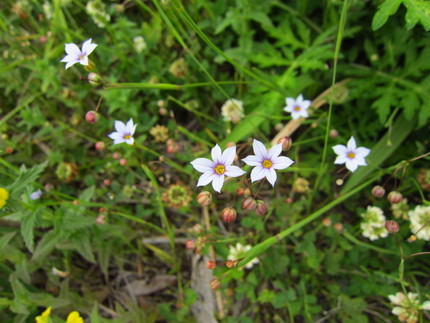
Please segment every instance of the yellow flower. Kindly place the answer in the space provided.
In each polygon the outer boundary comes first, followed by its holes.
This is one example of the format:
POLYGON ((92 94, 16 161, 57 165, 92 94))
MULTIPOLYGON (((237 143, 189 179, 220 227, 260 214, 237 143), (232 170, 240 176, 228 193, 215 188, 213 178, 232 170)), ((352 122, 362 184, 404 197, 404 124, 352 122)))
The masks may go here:
POLYGON ((79 312, 75 311, 73 311, 68 315, 66 323, 84 323, 84 321, 82 317, 80 316, 79 312))
POLYGON ((9 197, 9 193, 6 189, 2 188, 0 188, 0 210, 6 203, 6 201, 9 197))
MULTIPOLYGON (((49 307, 39 316, 35 317, 36 323, 47 323, 51 322, 50 317, 51 311, 51 307, 49 307)), ((0 189, 1 191, 1 187, 0 189)))

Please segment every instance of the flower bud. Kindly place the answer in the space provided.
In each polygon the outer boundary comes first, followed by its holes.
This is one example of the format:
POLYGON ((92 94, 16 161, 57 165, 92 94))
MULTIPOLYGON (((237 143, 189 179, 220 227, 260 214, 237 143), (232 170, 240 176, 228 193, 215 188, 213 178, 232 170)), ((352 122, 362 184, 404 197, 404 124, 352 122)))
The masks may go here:
POLYGON ((335 230, 339 232, 342 232, 343 228, 343 224, 341 223, 336 223, 334 226, 335 230))
POLYGON ((167 115, 167 111, 168 112, 166 108, 162 107, 160 108, 159 109, 159 114, 163 116, 167 115))
POLYGON ((327 217, 322 220, 322 224, 327 227, 330 227, 332 223, 330 218, 327 217))
POLYGON ((244 210, 248 211, 252 211, 256 209, 257 205, 257 204, 256 200, 252 197, 248 196, 250 197, 247 197, 243 200, 241 205, 244 210))
POLYGON ((257 205, 255 211, 258 215, 263 215, 267 214, 268 210, 266 203, 262 200, 257 200, 257 205))
POLYGON ((126 166, 127 162, 127 159, 123 158, 122 159, 121 158, 119 162, 121 166, 126 166))
POLYGON ((385 192, 385 189, 381 186, 378 185, 373 187, 372 192, 371 192, 374 197, 379 198, 383 196, 384 196, 385 192))
POLYGON ((209 269, 214 269, 216 266, 216 262, 212 260, 208 260, 206 263, 206 267, 209 269))
POLYGON ((231 223, 235 221, 237 214, 236 210, 232 207, 227 207, 222 211, 221 216, 222 220, 227 223, 231 223))
POLYGON ((117 160, 120 159, 121 156, 119 152, 114 152, 112 156, 113 158, 113 159, 117 160))
POLYGON ((85 120, 90 123, 95 123, 99 120, 99 116, 98 113, 92 110, 90 111, 88 111, 85 116, 85 120))
POLYGON ((109 186, 111 183, 112 182, 108 179, 106 179, 103 181, 104 185, 109 186))
POLYGON ((387 198, 390 203, 395 204, 400 203, 402 201, 403 197, 401 193, 397 191, 391 191, 388 195, 388 197, 387 198))
POLYGON ((193 240, 187 240, 185 243, 185 245, 186 249, 193 250, 195 247, 195 241, 193 240))
POLYGON ((417 239, 418 238, 414 235, 411 235, 408 239, 407 241, 411 243, 416 241, 417 239))
POLYGON ((207 191, 202 191, 204 192, 199 193, 197 197, 197 202, 202 206, 206 206, 210 205, 212 201, 212 197, 211 193, 207 191))
POLYGON ((105 146, 104 142, 100 141, 95 144, 95 148, 97 151, 101 151, 104 150, 105 146))
POLYGON ((246 197, 251 196, 251 190, 248 188, 247 187, 244 191, 244 194, 242 194, 246 197))
POLYGON ((337 130, 335 129, 331 129, 329 133, 329 136, 332 138, 337 138, 339 134, 337 130))
POLYGON ((92 72, 88 74, 88 80, 91 85, 99 85, 101 82, 101 76, 99 74, 92 72))
POLYGON ((389 220, 385 222, 385 226, 386 230, 390 233, 395 233, 399 231, 399 226, 398 222, 397 222, 393 220, 389 220))
POLYGON ((210 288, 214 290, 216 290, 220 288, 221 282, 218 278, 213 278, 210 283, 210 288))
POLYGON ((230 260, 229 259, 226 263, 226 265, 228 268, 232 268, 236 266, 236 261, 230 260))
POLYGON ((73 200, 72 203, 74 205, 79 205, 79 200, 73 200))
POLYGON ((288 204, 292 204, 290 203, 294 202, 293 198, 289 197, 284 201, 288 204))
POLYGON ((281 144, 282 142, 282 149, 283 151, 287 151, 291 148, 292 144, 292 139, 290 137, 284 136, 286 137, 281 137, 277 142, 277 144, 281 144))
POLYGON ((244 194, 244 189, 242 188, 238 188, 237 191, 236 190, 238 196, 243 196, 244 194))
POLYGON ((6 155, 7 154, 11 154, 13 152, 13 148, 9 147, 6 147, 5 150, 6 155))

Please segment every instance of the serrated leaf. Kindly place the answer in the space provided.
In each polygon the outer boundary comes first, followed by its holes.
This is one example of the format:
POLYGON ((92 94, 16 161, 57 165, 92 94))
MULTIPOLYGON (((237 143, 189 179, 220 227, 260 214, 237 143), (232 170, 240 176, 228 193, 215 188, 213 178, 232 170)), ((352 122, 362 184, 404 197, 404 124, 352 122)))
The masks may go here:
POLYGON ((33 255, 32 260, 38 260, 42 258, 52 251, 60 240, 63 238, 60 231, 55 230, 51 230, 43 236, 43 237, 38 244, 35 250, 33 255))
POLYGON ((383 26, 387 21, 389 17, 390 16, 396 13, 399 7, 399 6, 402 2, 402 0, 385 0, 379 7, 372 21, 372 30, 376 30, 383 26))
POLYGON ((376 111, 379 117, 381 123, 384 123, 390 112, 390 108, 395 104, 396 95, 395 97, 393 89, 394 88, 392 84, 391 83, 388 87, 383 90, 383 92, 382 96, 372 103, 372 108, 376 109, 376 111))
POLYGON ((84 232, 81 234, 76 235, 73 239, 73 243, 77 251, 86 259, 90 262, 92 263, 96 263, 91 244, 88 234, 88 232, 84 232))
POLYGON ((36 226, 38 218, 40 213, 40 209, 37 209, 37 210, 33 212, 29 212, 22 218, 21 227, 21 234, 26 245, 28 249, 32 252, 34 251, 34 227, 36 226))
POLYGON ((428 1, 418 0, 403 0, 403 3, 407 9, 406 18, 405 16, 406 21, 406 25, 407 29, 411 29, 419 22, 421 23, 426 31, 430 31, 430 4, 428 1))
POLYGON ((8 245, 11 239, 15 236, 16 232, 11 232, 4 234, 0 239, 0 252, 8 245))
POLYGON ((39 176, 44 170, 47 165, 47 161, 43 163, 35 166, 30 169, 28 169, 24 166, 20 167, 20 172, 18 176, 14 182, 9 188, 11 192, 15 196, 19 194, 21 190, 22 190, 37 180, 39 176))

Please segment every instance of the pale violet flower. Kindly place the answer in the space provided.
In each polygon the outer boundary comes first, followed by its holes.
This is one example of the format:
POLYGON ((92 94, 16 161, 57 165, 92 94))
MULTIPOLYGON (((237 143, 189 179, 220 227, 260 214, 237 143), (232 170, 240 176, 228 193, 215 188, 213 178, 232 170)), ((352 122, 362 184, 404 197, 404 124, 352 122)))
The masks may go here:
POLYGON ((246 173, 238 167, 231 165, 236 155, 236 147, 227 148, 223 153, 217 143, 211 151, 212 160, 204 158, 198 158, 191 162, 192 166, 198 171, 202 173, 198 181, 197 186, 204 186, 212 182, 212 185, 215 191, 220 192, 224 182, 225 176, 232 177, 237 177, 246 173))
POLYGON ((42 196, 42 192, 40 189, 36 191, 31 193, 30 195, 30 199, 32 200, 36 200, 38 199, 42 196))
POLYGON ((366 158, 370 152, 370 149, 363 147, 357 147, 356 142, 353 136, 348 140, 347 146, 341 145, 337 145, 333 147, 334 152, 338 155, 334 163, 337 164, 345 164, 346 168, 353 172, 360 166, 366 166, 367 164, 365 160, 365 156, 366 158))
POLYGON ((291 97, 286 98, 286 107, 284 107, 284 111, 292 113, 291 114, 293 120, 297 119, 301 117, 307 118, 309 116, 307 111, 311 104, 311 100, 304 100, 302 94, 301 94, 296 98, 298 99, 290 98, 291 97))
MULTIPOLYGON (((237 243, 236 246, 229 246, 229 251, 228 260, 236 261, 240 261, 244 258, 244 254, 252 248, 252 246, 250 245, 245 245, 245 246, 240 243, 237 243)), ((253 267, 254 265, 259 263, 259 259, 257 258, 253 258, 252 260, 248 262, 245 266, 245 268, 249 269, 253 267)))
POLYGON ((67 69, 78 62, 82 65, 88 65, 88 55, 96 48, 97 44, 91 43, 92 39, 91 38, 84 42, 82 46, 82 50, 80 50, 78 46, 73 43, 69 43, 65 44, 65 50, 67 54, 60 62, 66 62, 65 69, 67 69))
POLYGON ((137 125, 133 124, 133 120, 131 119, 125 124, 120 121, 115 121, 115 128, 116 132, 114 132, 108 135, 110 138, 114 140, 114 144, 118 144, 124 142, 130 145, 133 145, 134 141, 133 135, 135 131, 137 125))
POLYGON ((276 170, 284 169, 292 165, 294 161, 287 157, 279 156, 282 150, 282 143, 275 145, 269 150, 258 140, 254 139, 253 144, 254 155, 250 155, 243 159, 242 159, 247 165, 254 166, 253 170, 251 172, 251 181, 254 182, 266 177, 273 187, 277 179, 277 175, 275 171, 276 170))
POLYGON ((430 241, 430 206, 417 206, 413 211, 409 211, 409 218, 411 223, 410 226, 412 233, 419 239, 430 241))

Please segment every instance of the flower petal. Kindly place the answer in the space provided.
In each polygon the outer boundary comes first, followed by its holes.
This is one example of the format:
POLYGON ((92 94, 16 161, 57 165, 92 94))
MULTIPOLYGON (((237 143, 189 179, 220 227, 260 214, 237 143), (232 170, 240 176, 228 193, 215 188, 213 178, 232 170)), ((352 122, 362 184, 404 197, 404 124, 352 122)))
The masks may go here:
POLYGON ((229 177, 236 177, 244 175, 246 172, 244 171, 240 168, 236 166, 227 166, 224 174, 229 177))
POLYGON ((218 175, 216 173, 212 181, 212 185, 215 191, 219 193, 220 193, 224 182, 224 175, 218 175))
POLYGON ((97 47, 97 44, 91 43, 92 39, 91 38, 89 39, 83 43, 82 48, 82 52, 88 55, 97 47))
POLYGON ((293 98, 288 97, 287 99, 286 97, 286 102, 287 106, 291 106, 291 107, 295 105, 296 103, 295 99, 293 98))
POLYGON ((363 166, 367 166, 367 164, 365 160, 365 159, 357 155, 354 159, 354 161, 358 164, 356 165, 363 166))
POLYGON ((248 165, 252 166, 256 166, 261 165, 263 159, 264 158, 253 155, 250 155, 245 158, 241 160, 246 163, 248 165))
POLYGON ((129 138, 124 140, 127 144, 132 145, 134 144, 134 138, 132 137, 129 138))
POLYGON ((74 60, 72 60, 68 62, 65 66, 65 68, 66 70, 78 62, 74 60))
POLYGON ((269 151, 267 155, 267 158, 273 161, 273 160, 279 156, 282 151, 282 143, 281 143, 273 146, 269 151))
POLYGON ((337 146, 333 146, 332 148, 337 155, 342 156, 346 156, 347 152, 349 151, 347 147, 343 145, 335 145, 337 146))
POLYGON ((349 160, 351 160, 345 156, 347 155, 339 155, 336 159, 334 163, 335 164, 343 164, 347 162, 349 160))
POLYGON ((261 157, 266 158, 267 154, 267 150, 265 146, 259 141, 255 139, 254 138, 253 144, 253 148, 255 155, 261 157))
POLYGON ((198 181, 197 186, 204 186, 210 183, 217 175, 212 171, 208 171, 208 172, 203 173, 200 177, 198 181))
POLYGON ((117 132, 112 132, 112 133, 108 135, 108 137, 114 140, 124 139, 123 138, 123 137, 121 133, 117 132))
POLYGON ((269 182, 272 186, 274 186, 277 178, 277 175, 274 169, 272 168, 270 168, 267 175, 266 176, 269 182))
POLYGON ((292 113, 293 111, 293 106, 285 106, 283 110, 287 112, 292 113))
POLYGON ((123 135, 127 133, 127 131, 126 127, 124 123, 120 121, 115 121, 115 122, 114 126, 117 132, 123 135))
POLYGON ((73 56, 77 58, 78 57, 81 55, 81 52, 77 45, 73 43, 68 43, 66 44, 65 45, 65 50, 67 54, 73 56))
POLYGON ((348 159, 345 164, 346 168, 350 170, 352 172, 354 172, 358 167, 359 166, 356 160, 355 159, 351 160, 348 159))
POLYGON ((86 65, 84 66, 88 65, 88 58, 89 57, 85 56, 81 59, 77 61, 82 65, 86 65))
POLYGON ((258 166, 254 168, 253 169, 251 172, 251 182, 254 182, 259 180, 265 177, 266 177, 267 173, 267 169, 262 167, 263 166, 258 166))
POLYGON ((294 111, 294 109, 291 113, 292 119, 294 120, 299 119, 301 115, 300 111, 294 111))
POLYGON ((284 169, 287 168, 293 164, 294 162, 293 160, 289 158, 284 156, 279 156, 281 157, 277 157, 273 162, 272 168, 276 170, 284 169))
POLYGON ((204 173, 206 172, 213 171, 214 165, 214 163, 210 160, 206 158, 198 158, 191 162, 191 163, 194 168, 195 169, 200 172, 204 173))
POLYGON ((360 157, 364 158, 369 155, 369 154, 371 150, 367 148, 363 147, 359 147, 355 149, 356 156, 360 156, 360 157))
POLYGON ((221 151, 221 149, 217 143, 212 149, 211 152, 212 159, 214 163, 218 164, 222 154, 221 151))
POLYGON ((230 165, 233 163, 234 159, 236 156, 236 146, 232 147, 230 147, 224 150, 219 160, 219 162, 225 165, 230 165))
POLYGON ((352 135, 347 144, 347 148, 350 150, 354 151, 357 148, 355 139, 352 135))

